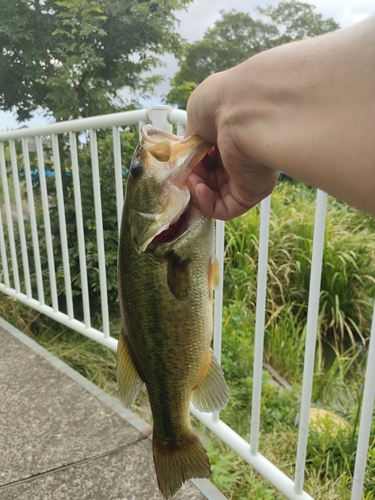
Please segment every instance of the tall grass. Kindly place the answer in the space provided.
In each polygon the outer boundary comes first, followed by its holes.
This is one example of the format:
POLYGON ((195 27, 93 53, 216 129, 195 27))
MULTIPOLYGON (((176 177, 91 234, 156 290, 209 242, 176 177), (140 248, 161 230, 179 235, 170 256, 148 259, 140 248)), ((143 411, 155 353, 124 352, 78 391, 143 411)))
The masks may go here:
MULTIPOLYGON (((374 266, 375 262, 375 236, 373 219, 348 208, 342 204, 331 201, 328 208, 320 303, 321 317, 320 336, 333 344, 341 353, 359 341, 364 343, 369 334, 375 290, 374 266)), ((302 323, 306 316, 310 275, 315 203, 315 195, 313 191, 299 185, 281 183, 272 198, 267 289, 267 321, 276 317, 283 321, 283 314, 296 316, 302 323)), ((257 271, 256 263, 258 248, 259 209, 257 208, 226 224, 226 235, 225 301, 241 301, 253 311, 255 306, 257 271)))
MULTIPOLYGON (((364 372, 375 290, 375 220, 335 200, 329 199, 325 240, 317 347, 313 393, 313 401, 345 416, 350 424, 350 432, 333 432, 329 422, 325 432, 312 433, 308 444, 307 480, 306 487, 315 498, 338 499, 348 498, 353 474, 361 393, 363 388, 364 372)), ((315 191, 299 184, 281 183, 272 197, 265 327, 265 361, 271 364, 293 387, 293 391, 276 392, 265 380, 263 395, 262 422, 262 452, 286 471, 293 475, 297 431, 291 423, 298 412, 300 384, 302 378, 315 206, 315 191), (285 439, 290 445, 285 450, 285 439)), ((226 224, 225 282, 225 317, 223 336, 223 365, 228 379, 232 401, 221 416, 246 438, 248 437, 252 379, 251 371, 257 274, 259 207, 226 224)), ((375 490, 371 472, 375 466, 374 452, 370 451, 364 498, 373 498, 375 490)), ((249 489, 236 498, 244 498, 251 493, 249 489)), ((375 427, 371 434, 375 445, 375 427)))

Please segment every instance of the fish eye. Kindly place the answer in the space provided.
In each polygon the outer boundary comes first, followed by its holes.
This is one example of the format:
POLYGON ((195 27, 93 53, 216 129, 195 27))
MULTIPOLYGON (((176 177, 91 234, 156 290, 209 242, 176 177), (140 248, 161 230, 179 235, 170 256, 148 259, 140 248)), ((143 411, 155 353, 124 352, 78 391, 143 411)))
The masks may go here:
POLYGON ((136 178, 140 176, 143 170, 142 164, 138 161, 137 161, 133 163, 130 168, 130 172, 133 178, 136 178))

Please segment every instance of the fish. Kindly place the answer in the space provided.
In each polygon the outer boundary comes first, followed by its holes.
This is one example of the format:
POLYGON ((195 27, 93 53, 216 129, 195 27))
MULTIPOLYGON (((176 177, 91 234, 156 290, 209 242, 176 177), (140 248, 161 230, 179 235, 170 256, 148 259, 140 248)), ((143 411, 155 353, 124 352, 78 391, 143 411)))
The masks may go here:
POLYGON ((213 333, 212 305, 214 288, 218 283, 218 263, 215 257, 214 220, 204 215, 192 202, 186 179, 213 146, 196 135, 183 138, 145 124, 141 130, 141 140, 135 150, 129 169, 119 237, 118 270, 119 297, 122 325, 117 354, 117 379, 120 398, 125 407, 130 407, 144 383, 147 389, 153 418, 152 446, 154 463, 159 488, 165 499, 169 499, 177 492, 185 481, 192 478, 209 478, 211 473, 208 455, 190 423, 190 401, 199 411, 212 412, 223 409, 228 401, 228 391, 223 372, 210 347, 213 333))

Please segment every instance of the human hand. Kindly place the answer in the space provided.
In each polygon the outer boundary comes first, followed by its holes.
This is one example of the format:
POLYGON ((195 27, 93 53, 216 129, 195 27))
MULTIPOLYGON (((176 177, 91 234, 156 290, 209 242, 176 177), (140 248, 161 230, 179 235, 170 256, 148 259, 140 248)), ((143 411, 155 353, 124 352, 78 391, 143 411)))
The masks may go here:
MULTIPOLYGON (((206 156, 195 168, 193 172, 188 179, 188 183, 192 196, 193 203, 201 210, 204 215, 221 220, 229 220, 246 212, 270 193, 267 191, 255 194, 251 189, 246 189, 240 179, 239 185, 233 180, 237 177, 242 177, 235 174, 232 178, 229 173, 236 169, 236 167, 227 169, 223 163, 217 146, 214 146, 206 156)), ((270 182, 270 191, 271 193, 277 179, 277 175, 272 170, 270 182)), ((260 165, 261 175, 263 169, 267 168, 260 165)))
POLYGON ((229 220, 244 213, 258 203, 272 192, 278 177, 278 171, 256 162, 248 154, 243 154, 236 144, 236 129, 225 122, 227 111, 223 103, 219 111, 215 98, 215 89, 219 89, 226 72, 211 76, 194 91, 189 100, 187 109, 188 119, 185 136, 196 134, 214 144, 213 148, 196 167, 188 180, 193 202, 204 214, 210 217, 223 220, 229 220))

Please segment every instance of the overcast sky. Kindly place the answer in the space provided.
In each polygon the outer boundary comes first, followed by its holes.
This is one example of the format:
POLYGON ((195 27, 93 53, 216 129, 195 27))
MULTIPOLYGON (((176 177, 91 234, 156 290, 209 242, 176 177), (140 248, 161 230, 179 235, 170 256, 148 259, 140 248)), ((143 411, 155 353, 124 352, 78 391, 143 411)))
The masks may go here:
MULTIPOLYGON (((277 5, 280 0, 194 0, 187 11, 179 12, 180 25, 178 29, 181 35, 190 42, 201 39, 208 27, 213 27, 216 20, 220 18, 220 10, 228 10, 233 9, 238 11, 247 12, 256 17, 256 6, 277 5)), ((366 18, 375 13, 375 0, 316 0, 312 2, 316 7, 316 12, 321 13, 324 18, 332 17, 342 27, 347 27, 366 18)), ((33 126, 47 124, 47 119, 41 116, 37 116, 29 122, 18 124, 12 113, 5 113, 0 110, 0 131, 19 127, 23 125, 33 126)), ((169 78, 173 77, 178 68, 177 63, 171 55, 164 58, 167 67, 157 70, 165 75, 165 82, 157 88, 160 95, 167 93, 169 78)), ((160 103, 160 98, 145 103, 149 105, 160 103)))

